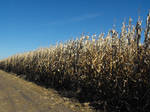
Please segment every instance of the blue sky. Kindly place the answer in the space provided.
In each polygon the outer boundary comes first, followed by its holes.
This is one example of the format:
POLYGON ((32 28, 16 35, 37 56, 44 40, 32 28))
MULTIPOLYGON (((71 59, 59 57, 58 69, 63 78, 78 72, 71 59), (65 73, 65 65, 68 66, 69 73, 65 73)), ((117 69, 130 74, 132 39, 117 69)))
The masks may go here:
POLYGON ((125 20, 127 21, 129 17, 132 17, 134 25, 135 24, 139 14, 143 20, 143 24, 145 22, 148 11, 150 8, 150 0, 0 0, 0 59, 5 58, 14 54, 33 50, 40 47, 49 47, 52 43, 53 45, 57 42, 63 41, 63 42, 81 35, 83 33, 87 33, 91 34, 95 33, 99 34, 101 32, 107 33, 107 31, 111 29, 114 23, 116 25, 116 29, 120 29, 123 21, 125 20))

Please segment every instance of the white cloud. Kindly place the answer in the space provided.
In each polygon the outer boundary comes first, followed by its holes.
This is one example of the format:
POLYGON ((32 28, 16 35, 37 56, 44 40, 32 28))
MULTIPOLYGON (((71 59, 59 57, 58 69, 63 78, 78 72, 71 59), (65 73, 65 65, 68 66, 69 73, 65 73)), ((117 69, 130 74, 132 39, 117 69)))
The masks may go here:
POLYGON ((94 14, 85 14, 77 17, 73 17, 73 18, 69 20, 72 22, 76 22, 83 21, 88 19, 92 19, 97 17, 101 15, 97 13, 94 14))
MULTIPOLYGON (((100 14, 98 13, 88 13, 90 14, 85 14, 78 16, 68 18, 64 20, 52 21, 47 24, 50 25, 55 25, 66 24, 70 23, 83 21, 86 20, 93 19, 100 16, 100 14)), ((46 24, 45 23, 45 25, 46 25, 46 24)))

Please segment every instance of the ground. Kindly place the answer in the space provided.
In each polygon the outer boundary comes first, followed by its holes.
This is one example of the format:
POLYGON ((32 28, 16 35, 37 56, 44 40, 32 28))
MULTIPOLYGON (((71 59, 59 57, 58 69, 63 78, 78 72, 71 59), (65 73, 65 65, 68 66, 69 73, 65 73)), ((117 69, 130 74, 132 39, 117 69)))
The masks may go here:
POLYGON ((31 82, 28 82, 16 76, 9 73, 3 72, 5 71, 0 71, 0 112, 92 112, 92 110, 87 107, 82 106, 82 104, 75 102, 70 101, 68 98, 61 97, 55 90, 51 89, 46 89, 35 84, 31 82))

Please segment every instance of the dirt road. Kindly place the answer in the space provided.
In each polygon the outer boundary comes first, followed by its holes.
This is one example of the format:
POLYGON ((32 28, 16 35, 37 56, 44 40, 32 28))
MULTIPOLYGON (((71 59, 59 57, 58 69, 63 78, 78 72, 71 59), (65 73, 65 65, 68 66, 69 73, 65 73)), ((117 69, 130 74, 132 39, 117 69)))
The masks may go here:
POLYGON ((28 82, 15 76, 5 72, 1 71, 0 72, 0 112, 79 112, 78 108, 74 107, 76 106, 70 103, 71 102, 66 101, 58 95, 56 91, 52 90, 48 90, 38 86, 30 82, 28 82))

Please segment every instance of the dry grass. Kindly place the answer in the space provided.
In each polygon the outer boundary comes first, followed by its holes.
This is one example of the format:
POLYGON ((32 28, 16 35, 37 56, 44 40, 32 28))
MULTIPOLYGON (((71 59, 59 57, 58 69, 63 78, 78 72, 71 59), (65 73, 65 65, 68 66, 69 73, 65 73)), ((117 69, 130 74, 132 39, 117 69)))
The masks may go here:
POLYGON ((17 73, 19 75, 24 74, 27 79, 43 85, 47 87, 53 87, 57 89, 61 89, 69 90, 73 91, 74 95, 73 96, 77 98, 82 102, 90 102, 90 105, 98 109, 102 109, 106 111, 137 111, 149 111, 150 102, 149 98, 150 78, 150 52, 149 48, 150 42, 150 12, 147 18, 147 25, 145 29, 145 39, 144 44, 140 43, 141 34, 142 30, 141 25, 141 21, 139 18, 135 28, 131 23, 131 19, 129 19, 129 24, 127 27, 123 22, 122 30, 120 36, 113 28, 104 39, 104 34, 97 36, 93 35, 92 37, 82 35, 80 39, 72 40, 65 43, 61 43, 55 46, 51 46, 50 48, 41 48, 34 51, 29 52, 12 56, 6 59, 0 61, 0 68, 9 71, 17 73))

